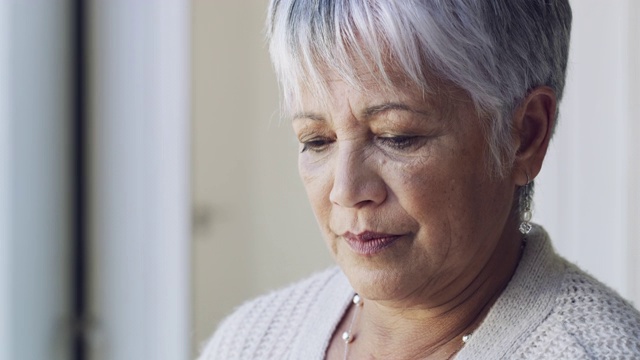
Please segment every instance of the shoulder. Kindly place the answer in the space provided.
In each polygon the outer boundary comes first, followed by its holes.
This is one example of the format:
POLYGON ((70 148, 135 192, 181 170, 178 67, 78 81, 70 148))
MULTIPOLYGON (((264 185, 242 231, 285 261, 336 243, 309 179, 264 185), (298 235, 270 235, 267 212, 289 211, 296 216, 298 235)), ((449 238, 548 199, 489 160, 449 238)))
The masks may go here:
POLYGON ((513 350, 512 357, 531 359, 596 359, 609 358, 632 359, 640 358, 640 313, 630 304, 614 291, 564 259, 558 257, 560 281, 557 287, 549 287, 545 288, 553 298, 549 312, 539 311, 542 321, 531 328, 531 332, 524 332, 517 342, 517 348, 513 350))
MULTIPOLYGON (((484 340, 482 345, 488 349, 483 358, 497 358, 496 354, 511 358, 542 359, 561 359, 640 358, 640 313, 617 293, 560 256, 554 251, 549 238, 542 228, 536 227, 528 243, 519 266, 510 283, 487 316, 485 331, 477 331, 476 340, 484 340), (500 344, 489 346, 485 344, 496 338, 502 339, 500 344)), ((470 345, 478 345, 472 340, 470 345)))
POLYGON ((239 307, 221 323, 205 347, 199 359, 203 360, 220 359, 240 359, 273 358, 275 354, 286 353, 286 348, 293 340, 296 335, 296 330, 304 323, 320 292, 331 286, 332 282, 339 276, 340 272, 337 267, 333 267, 315 274, 303 280, 245 303, 239 307))
POLYGON ((632 355, 640 358, 640 314, 633 306, 614 291, 581 270, 573 264, 567 263, 565 274, 556 304, 555 315, 562 325, 564 329, 586 353, 595 358, 626 356, 632 355))

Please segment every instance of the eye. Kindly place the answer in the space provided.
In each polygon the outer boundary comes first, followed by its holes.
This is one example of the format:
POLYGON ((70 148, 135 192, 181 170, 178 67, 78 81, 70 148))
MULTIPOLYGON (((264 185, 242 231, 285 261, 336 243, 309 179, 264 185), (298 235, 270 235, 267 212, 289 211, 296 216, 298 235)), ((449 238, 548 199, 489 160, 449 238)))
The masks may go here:
POLYGON ((396 150, 407 150, 412 148, 417 147, 422 143, 422 138, 418 136, 402 135, 397 136, 381 136, 377 138, 379 142, 383 144, 384 146, 392 148, 396 150))
POLYGON ((315 153, 319 153, 323 151, 329 146, 332 141, 330 139, 320 138, 310 140, 306 141, 302 141, 301 144, 303 145, 302 148, 301 153, 308 151, 315 153))

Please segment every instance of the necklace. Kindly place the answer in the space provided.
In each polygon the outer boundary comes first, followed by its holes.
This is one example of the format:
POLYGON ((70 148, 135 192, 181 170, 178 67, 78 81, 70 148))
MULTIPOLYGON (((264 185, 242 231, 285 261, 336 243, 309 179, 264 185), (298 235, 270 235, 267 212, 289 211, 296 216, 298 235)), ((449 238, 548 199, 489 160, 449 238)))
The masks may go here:
MULTIPOLYGON (((345 343, 344 352, 344 360, 348 360, 349 349, 349 345, 355 340, 355 336, 353 332, 353 327, 358 315, 360 311, 363 306, 363 301, 361 297, 357 294, 355 294, 352 301, 355 307, 348 330, 343 332, 342 339, 345 343)), ((449 356, 452 356, 464 346, 468 342, 472 335, 472 333, 468 333, 461 337, 462 342, 462 346, 456 351, 449 356)))
POLYGON ((344 360, 347 360, 348 357, 349 345, 354 339, 353 330, 353 326, 358 315, 359 311, 363 304, 361 297, 357 294, 355 294, 352 301, 355 306, 355 308, 349 327, 349 329, 342 334, 342 338, 345 343, 344 360))

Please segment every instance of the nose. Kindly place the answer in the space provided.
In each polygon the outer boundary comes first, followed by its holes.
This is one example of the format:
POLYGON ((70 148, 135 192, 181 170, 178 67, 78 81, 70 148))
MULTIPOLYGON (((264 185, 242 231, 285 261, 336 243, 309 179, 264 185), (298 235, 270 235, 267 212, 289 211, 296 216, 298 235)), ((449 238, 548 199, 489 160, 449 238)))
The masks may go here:
POLYGON ((387 198, 387 187, 385 182, 381 175, 381 170, 372 157, 364 154, 364 150, 351 148, 347 145, 339 149, 333 164, 333 183, 329 197, 331 202, 336 205, 349 208, 355 208, 372 205, 379 205, 387 198))

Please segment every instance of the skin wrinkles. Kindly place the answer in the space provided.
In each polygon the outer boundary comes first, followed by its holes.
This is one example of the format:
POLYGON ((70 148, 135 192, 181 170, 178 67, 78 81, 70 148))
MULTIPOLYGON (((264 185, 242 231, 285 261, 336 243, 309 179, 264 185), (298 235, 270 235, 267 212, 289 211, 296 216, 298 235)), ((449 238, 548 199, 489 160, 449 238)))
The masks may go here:
MULTIPOLYGON (((423 146, 436 140, 446 126, 440 116, 436 116, 431 112, 412 108, 408 105, 396 102, 386 102, 381 104, 370 106, 363 110, 358 118, 363 122, 371 123, 371 128, 367 135, 372 138, 377 137, 380 141, 399 136, 414 138, 415 146, 423 146), (401 112, 411 113, 411 117, 399 113, 401 112), (431 123, 436 125, 424 126, 431 123)), ((328 124, 332 122, 326 119, 323 115, 309 112, 303 112, 295 114, 292 121, 300 142, 305 143, 315 140, 326 140, 328 148, 337 140, 332 131, 327 131, 328 124)), ((348 136, 341 139, 343 143, 356 140, 361 137, 348 129, 344 129, 348 136)), ((397 162, 401 157, 395 156, 394 152, 386 148, 378 146, 397 162)), ((425 157, 430 154, 417 153, 411 156, 425 157)), ((315 161, 322 159, 325 154, 314 156, 315 161)), ((408 157, 409 153, 403 153, 404 158, 408 157)))
MULTIPOLYGON (((362 111, 359 117, 366 120, 378 115, 391 111, 404 111, 420 115, 426 118, 434 119, 435 117, 433 112, 411 108, 409 105, 398 102, 387 101, 381 104, 369 106, 362 111)), ((298 112, 292 116, 292 121, 299 119, 306 119, 318 121, 327 121, 323 115, 311 112, 298 112)))

